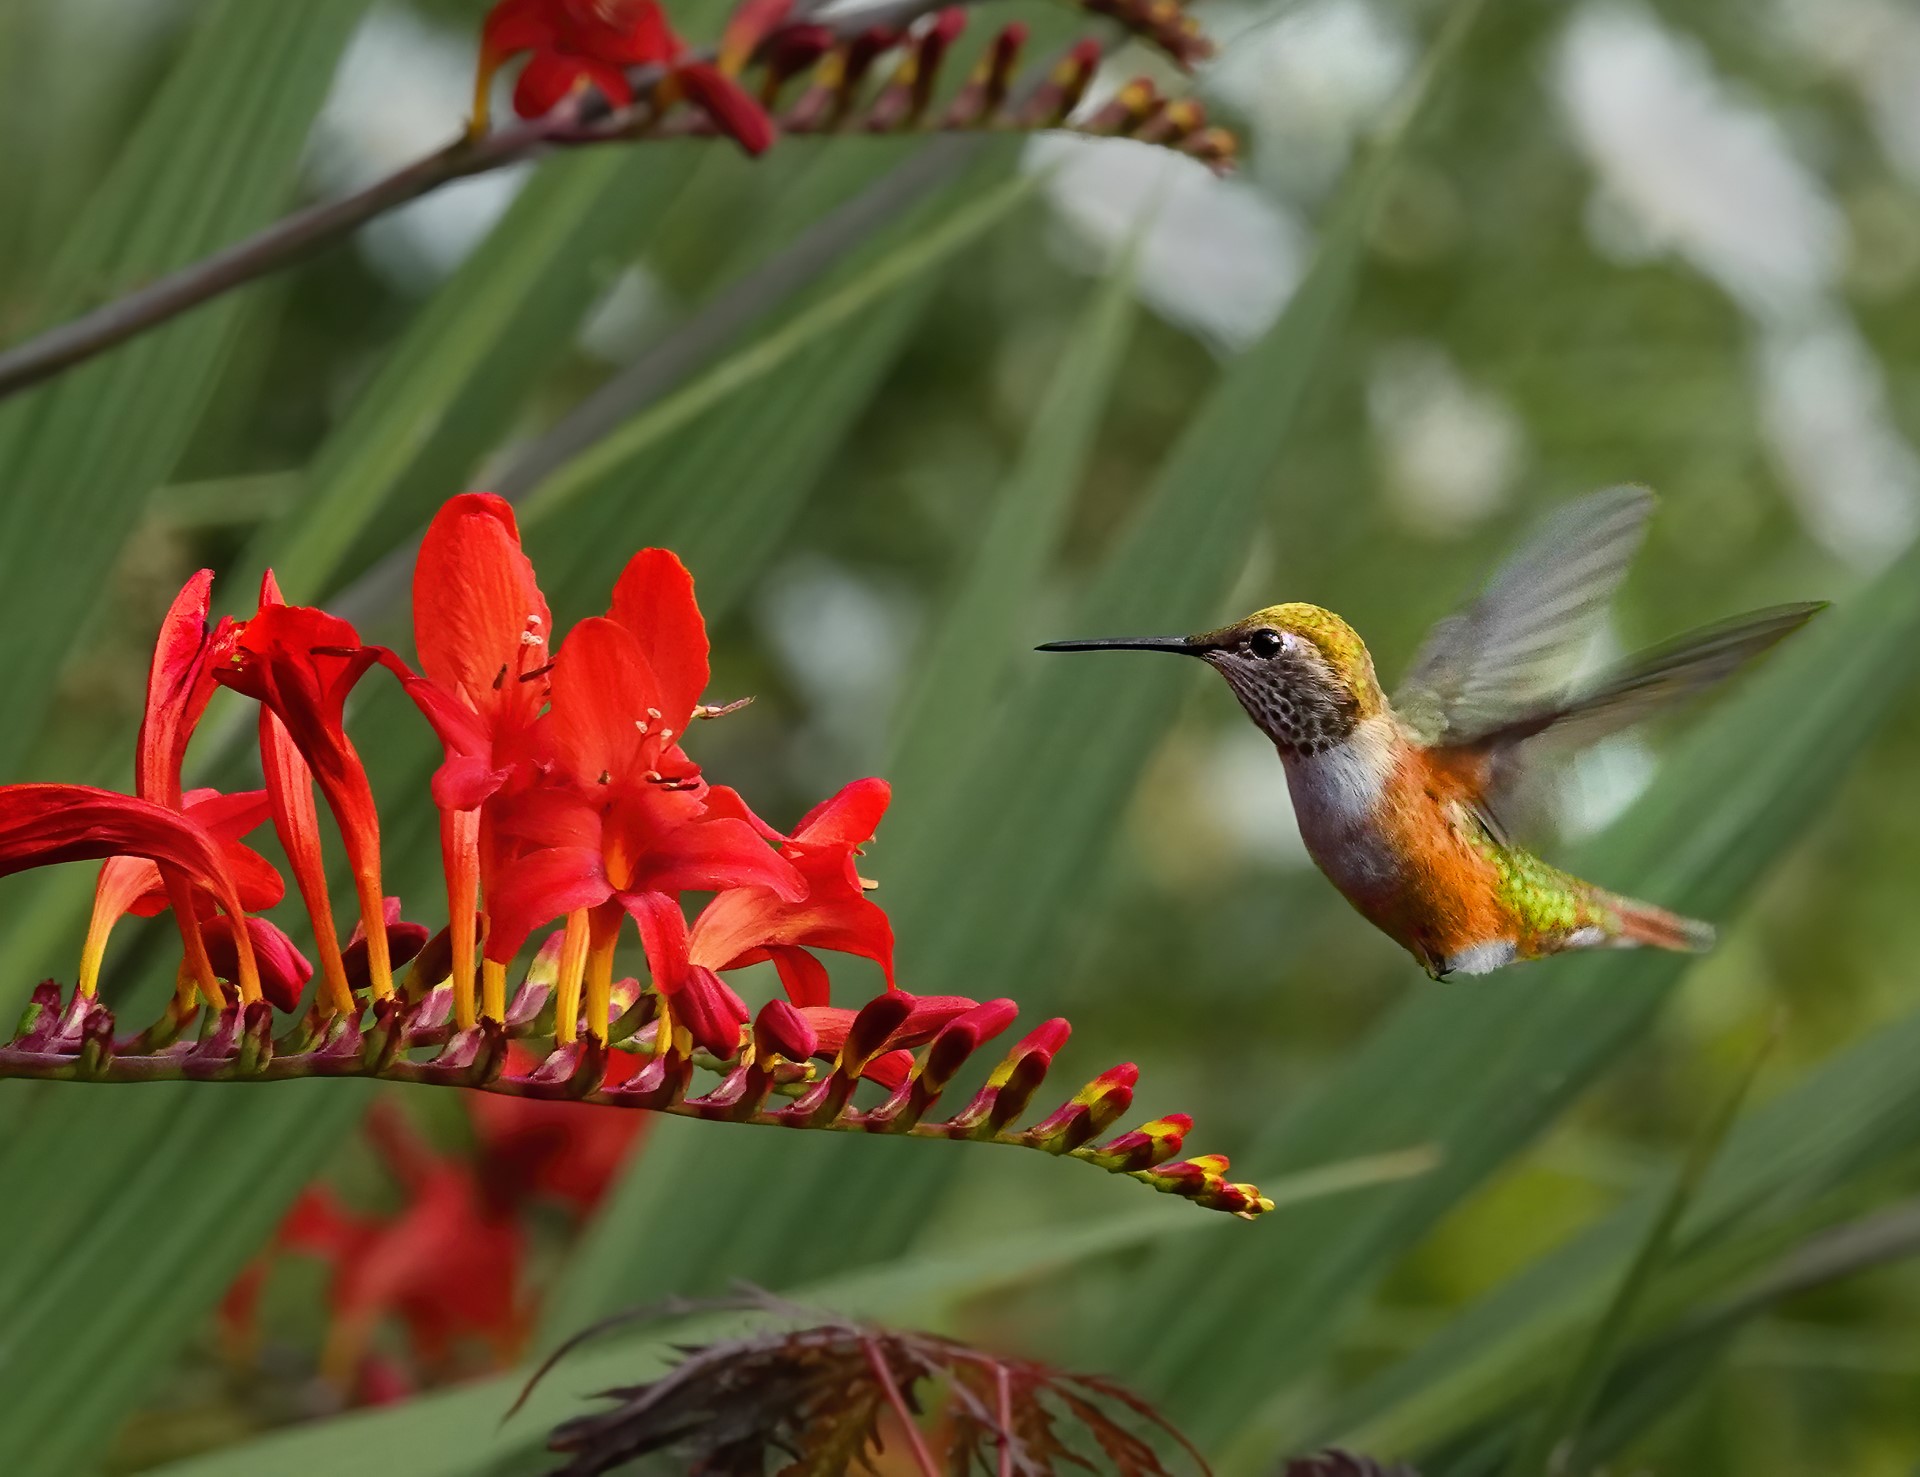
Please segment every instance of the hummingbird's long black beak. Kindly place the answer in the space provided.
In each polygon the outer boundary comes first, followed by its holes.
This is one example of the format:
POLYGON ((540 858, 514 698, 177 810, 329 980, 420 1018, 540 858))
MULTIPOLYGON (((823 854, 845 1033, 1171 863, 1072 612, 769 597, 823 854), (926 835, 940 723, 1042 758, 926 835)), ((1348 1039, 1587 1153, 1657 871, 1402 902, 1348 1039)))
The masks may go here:
POLYGON ((1067 652, 1097 650, 1138 650, 1165 651, 1193 655, 1199 654, 1200 647, 1190 636, 1171 637, 1107 638, 1050 642, 1036 647, 1039 652, 1067 652))

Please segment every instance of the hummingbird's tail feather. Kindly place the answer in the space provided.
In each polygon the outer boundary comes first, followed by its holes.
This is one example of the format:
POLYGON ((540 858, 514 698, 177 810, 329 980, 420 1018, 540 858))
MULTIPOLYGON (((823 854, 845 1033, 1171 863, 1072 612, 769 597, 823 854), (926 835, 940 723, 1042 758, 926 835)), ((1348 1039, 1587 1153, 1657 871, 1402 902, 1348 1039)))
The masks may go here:
POLYGON ((1610 941, 1616 946, 1650 947, 1675 952, 1700 953, 1712 948, 1717 932, 1709 923, 1682 916, 1648 903, 1617 896, 1610 896, 1605 900, 1617 921, 1610 941))

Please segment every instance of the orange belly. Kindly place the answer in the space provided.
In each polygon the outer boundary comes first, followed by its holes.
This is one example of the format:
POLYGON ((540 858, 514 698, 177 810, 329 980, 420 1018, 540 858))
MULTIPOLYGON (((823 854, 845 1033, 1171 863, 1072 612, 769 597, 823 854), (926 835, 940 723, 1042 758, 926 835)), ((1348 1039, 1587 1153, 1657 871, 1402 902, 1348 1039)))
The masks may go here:
POLYGON ((1371 809, 1336 823, 1311 824, 1304 810, 1302 830, 1309 852, 1326 875, 1368 921, 1408 950, 1431 974, 1470 951, 1517 939, 1516 920, 1501 899, 1495 866, 1473 842, 1470 780, 1430 764, 1422 752, 1407 746, 1393 756, 1371 809))

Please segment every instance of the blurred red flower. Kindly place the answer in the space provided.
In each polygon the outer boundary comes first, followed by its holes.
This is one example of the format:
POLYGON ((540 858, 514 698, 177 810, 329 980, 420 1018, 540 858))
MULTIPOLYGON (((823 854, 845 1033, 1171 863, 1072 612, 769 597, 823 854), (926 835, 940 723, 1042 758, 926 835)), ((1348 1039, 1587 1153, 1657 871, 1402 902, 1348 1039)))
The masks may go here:
POLYGON ((389 1319, 401 1325, 416 1375, 437 1380, 460 1372, 460 1351, 472 1343, 484 1348, 491 1367, 507 1367, 520 1355, 529 1329, 530 1305, 525 1291, 526 1235, 513 1206, 494 1200, 471 1160, 440 1154, 423 1142, 395 1104, 381 1100, 369 1111, 366 1133, 406 1198, 402 1210, 390 1217, 349 1211, 324 1183, 305 1189, 287 1214, 267 1255, 232 1285, 222 1308, 223 1329, 236 1347, 251 1346, 260 1292, 275 1256, 289 1253, 314 1257, 329 1266, 328 1315, 321 1370, 343 1393, 390 1399, 404 1388, 398 1369, 375 1348, 376 1333, 389 1319))
MULTIPOLYGON (((613 106, 624 109, 635 100, 627 69, 652 64, 667 69, 656 100, 662 108, 683 96, 707 113, 718 127, 751 154, 761 153, 774 141, 775 129, 763 106, 733 79, 738 62, 746 60, 739 33, 729 32, 725 67, 683 58, 686 50, 656 0, 499 0, 484 22, 474 108, 474 131, 485 129, 489 113, 488 94, 493 76, 513 55, 529 54, 513 94, 515 111, 524 118, 540 118, 583 87, 592 86, 613 106)), ((746 49, 787 9, 783 3, 771 10, 763 5, 750 11, 760 22, 746 49)))
MULTIPOLYGON (((494 1199, 517 1205, 543 1198, 561 1203, 582 1220, 593 1212, 633 1151, 649 1119, 613 1107, 470 1092, 465 1098, 481 1149, 479 1172, 494 1199)), ((516 1043, 509 1048, 507 1070, 525 1074, 538 1067, 543 1058, 516 1043)))

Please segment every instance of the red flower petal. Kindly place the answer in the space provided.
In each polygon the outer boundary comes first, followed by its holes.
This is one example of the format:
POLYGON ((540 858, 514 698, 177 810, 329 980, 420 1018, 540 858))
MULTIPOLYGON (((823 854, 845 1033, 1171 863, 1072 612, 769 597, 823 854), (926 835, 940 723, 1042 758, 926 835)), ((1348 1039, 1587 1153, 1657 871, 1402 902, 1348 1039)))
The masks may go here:
POLYGON ((136 793, 144 798, 176 807, 181 803, 181 768, 189 739, 211 696, 212 684, 208 674, 210 593, 214 572, 202 569, 179 592, 162 622, 150 668, 146 704, 136 749, 136 793))
MULTIPOLYGON (((379 916, 381 906, 379 824, 372 791, 359 755, 344 731, 343 706, 353 686, 372 665, 392 659, 384 649, 362 645, 352 625, 314 608, 271 603, 276 591, 269 576, 263 584, 262 608, 232 634, 231 661, 216 668, 217 679, 262 703, 278 718, 326 797, 344 841, 364 917, 379 916)), ((384 971, 376 969, 376 987, 385 990, 384 971)))
POLYGON ((485 957, 496 962, 510 961, 534 930, 578 909, 594 907, 608 899, 614 891, 607 880, 599 850, 579 847, 560 847, 537 851, 517 858, 502 871, 487 902, 489 925, 485 948, 485 957))
POLYGON ((676 737, 685 731, 709 678, 709 642, 695 596, 692 576, 675 554, 663 548, 643 549, 629 561, 615 585, 608 617, 631 632, 656 680, 661 721, 676 737))
POLYGON ((622 890, 674 893, 746 888, 760 889, 776 900, 800 898, 807 886, 798 872, 745 823, 728 818, 682 820, 684 797, 647 790, 624 799, 607 817, 608 876, 622 890))
POLYGON ((619 903, 634 920, 638 928, 654 986, 663 993, 672 994, 680 989, 688 970, 686 921, 677 898, 664 892, 640 891, 619 894, 619 903))
POLYGON ((679 55, 683 46, 670 27, 658 0, 561 0, 575 18, 567 48, 590 54, 606 61, 635 65, 670 61, 679 55))
POLYGON ((46 865, 119 856, 144 857, 159 864, 176 866, 217 896, 233 892, 221 850, 212 837, 179 812, 163 805, 89 786, 61 784, 0 785, 0 876, 46 865))
POLYGON ((428 528, 416 561, 413 584, 414 629, 421 670, 436 688, 456 698, 481 717, 483 728, 492 736, 524 729, 532 723, 545 699, 545 683, 521 678, 546 666, 551 615, 521 544, 512 509, 504 500, 490 494, 465 494, 447 501, 428 528))
POLYGON ((910 1051, 897 1049, 884 1052, 870 1060, 862 1071, 862 1077, 877 1083, 889 1091, 897 1090, 908 1078, 914 1063, 914 1056, 910 1051))
POLYGON ((890 785, 881 778, 868 778, 852 782, 807 813, 790 837, 794 842, 809 846, 861 847, 871 840, 890 802, 890 785))
POLYGON ((830 976, 824 965, 805 949, 795 946, 774 946, 764 951, 774 964, 789 998, 794 1005, 824 1005, 830 1002, 830 976))
POLYGON ((551 708, 542 726, 559 771, 583 787, 638 784, 647 770, 654 768, 660 751, 663 704, 659 684, 636 637, 625 627, 607 618, 588 618, 575 626, 560 649, 552 675, 551 708))
MULTIPOLYGON (((311 770, 296 748, 286 727, 271 709, 261 706, 258 727, 260 754, 275 831, 288 860, 313 927, 317 951, 333 1009, 348 1013, 355 1008, 346 977, 330 901, 311 770)), ((281 604, 279 591, 270 571, 262 580, 261 605, 281 604)))
POLYGON ((506 57, 518 52, 555 45, 560 39, 553 0, 500 0, 489 13, 483 25, 482 42, 484 48, 497 57, 506 57))

